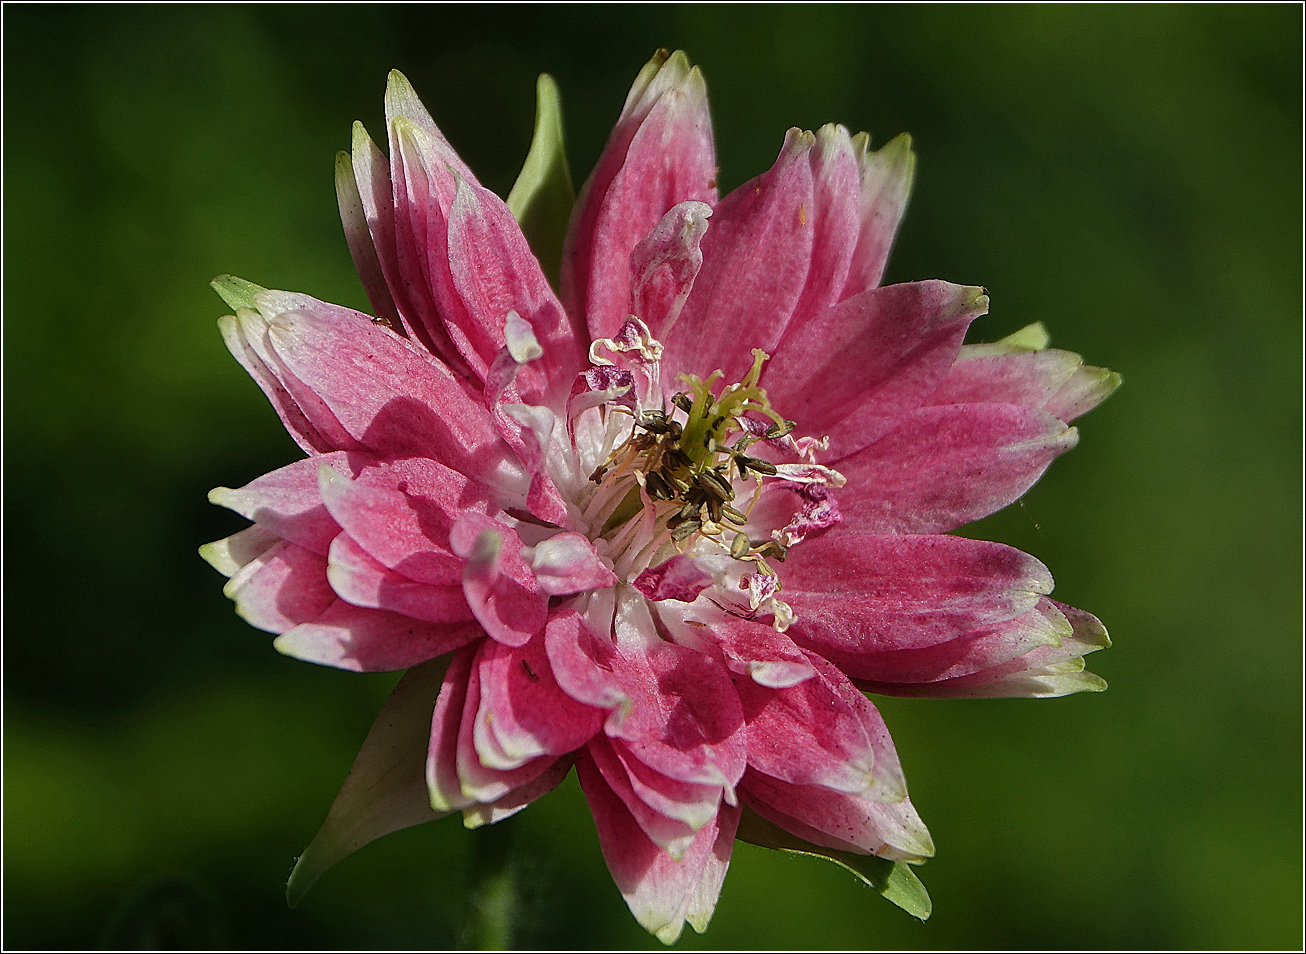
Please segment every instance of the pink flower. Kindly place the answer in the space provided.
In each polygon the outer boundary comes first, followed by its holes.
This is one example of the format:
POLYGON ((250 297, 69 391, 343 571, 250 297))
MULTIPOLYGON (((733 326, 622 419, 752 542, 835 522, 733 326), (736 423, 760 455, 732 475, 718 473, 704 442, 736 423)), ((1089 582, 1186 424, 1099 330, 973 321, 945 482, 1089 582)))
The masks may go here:
POLYGON ((988 308, 984 289, 934 281, 879 287, 885 260, 909 193, 914 159, 905 135, 874 151, 839 125, 789 133, 773 168, 719 200, 704 80, 682 55, 659 54, 639 75, 601 159, 571 212, 556 295, 513 212, 547 245, 548 214, 563 222, 569 196, 551 85, 543 81, 538 139, 509 205, 477 183, 398 72, 386 92, 389 161, 359 126, 337 169, 342 221, 376 317, 224 277, 215 283, 236 313, 219 323, 230 350, 263 389, 308 457, 211 500, 253 520, 251 527, 203 549, 247 622, 275 633, 280 652, 357 671, 409 669, 369 736, 324 828, 291 877, 292 898, 339 858, 381 834, 457 810, 471 826, 503 819, 554 787, 575 765, 613 878, 639 922, 666 942, 709 921, 736 838, 836 858, 921 917, 929 902, 907 867, 932 855, 931 837, 912 806, 888 729, 863 691, 910 696, 1050 696, 1103 688, 1081 657, 1108 644, 1096 618, 1050 599, 1052 576, 1039 561, 1007 546, 947 534, 1018 499, 1077 437, 1069 422, 1102 401, 1119 379, 1047 344, 1039 325, 993 345, 962 345, 969 323, 988 308))

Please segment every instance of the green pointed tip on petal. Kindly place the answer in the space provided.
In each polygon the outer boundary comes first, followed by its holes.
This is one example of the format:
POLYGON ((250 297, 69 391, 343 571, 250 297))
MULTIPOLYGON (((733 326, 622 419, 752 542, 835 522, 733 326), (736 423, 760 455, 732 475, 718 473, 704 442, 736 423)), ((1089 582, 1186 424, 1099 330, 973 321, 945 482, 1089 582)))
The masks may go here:
POLYGON ((355 120, 352 126, 351 141, 351 148, 356 151, 361 149, 366 150, 369 146, 374 147, 375 145, 362 122, 355 120))
POLYGON ((576 197, 576 193, 565 155, 560 95, 555 81, 547 74, 541 74, 537 83, 537 111, 533 137, 524 165, 507 199, 509 209, 522 228, 532 249, 551 283, 557 287, 565 235, 576 197))
POLYGON ((995 344, 1004 345, 1009 353, 1018 352, 1038 351, 1046 349, 1050 342, 1050 335, 1045 325, 1040 321, 1026 326, 1000 340, 995 344))
POLYGON ((210 285, 231 309, 254 308, 254 296, 260 292, 267 291, 264 287, 231 275, 221 275, 211 281, 210 285))
POLYGON ((418 98, 415 89, 403 73, 397 69, 393 69, 387 74, 386 97, 409 97, 418 98))
POLYGON ((229 578, 235 571, 227 572, 232 569, 227 550, 220 545, 225 541, 215 541, 198 547, 198 553, 205 562, 229 578))
MULTIPOLYGON (((804 855, 830 861, 850 872, 889 901, 923 922, 932 914, 932 903, 926 890, 908 864, 874 856, 826 848, 809 843, 786 831, 744 806, 737 834, 737 839, 756 845, 793 854, 804 855)), ((930 841, 926 854, 933 855, 933 845, 930 841)))

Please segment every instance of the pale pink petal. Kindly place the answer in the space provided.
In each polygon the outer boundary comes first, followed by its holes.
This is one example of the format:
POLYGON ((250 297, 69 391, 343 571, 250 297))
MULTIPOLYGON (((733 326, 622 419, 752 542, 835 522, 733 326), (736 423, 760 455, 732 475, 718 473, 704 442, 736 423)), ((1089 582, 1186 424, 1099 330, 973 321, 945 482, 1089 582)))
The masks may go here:
POLYGON ((596 167, 578 197, 565 247, 562 274, 563 299, 570 313, 586 317, 591 338, 612 337, 627 318, 630 296, 630 254, 671 208, 690 199, 715 204, 716 162, 705 87, 700 70, 691 67, 683 53, 656 56, 637 80, 596 167))
POLYGON ((968 404, 921 408, 906 418, 900 426, 867 448, 832 464, 848 480, 837 500, 848 525, 870 532, 911 534, 944 532, 979 519, 1013 503, 1039 478, 1053 459, 1075 445, 1078 433, 1050 414, 1013 405, 995 404, 968 404))
POLYGON ((1121 377, 1118 373, 1099 367, 1081 365, 1070 378, 1044 406, 1045 411, 1066 422, 1071 421, 1093 409, 1110 395, 1121 384, 1121 377))
POLYGON ((1051 600, 1042 597, 1032 609, 1013 619, 958 633, 956 638, 930 646, 864 652, 849 652, 823 647, 822 654, 849 676, 861 680, 909 684, 934 682, 966 675, 1006 663, 1041 646, 1057 646, 1072 633, 1071 625, 1051 600))
POLYGON ((672 600, 684 602, 693 602, 703 590, 715 583, 714 576, 693 558, 684 554, 678 554, 661 563, 640 572, 631 585, 651 601, 672 600))
POLYGON ((268 334, 277 355, 296 378, 321 399, 353 439, 382 456, 419 456, 435 459, 494 488, 503 502, 514 505, 524 497, 529 481, 519 462, 500 438, 488 412, 444 366, 409 341, 369 321, 348 323, 333 313, 301 310, 279 313, 271 322, 268 334))
POLYGON ((800 645, 822 653, 829 649, 862 653, 877 650, 917 648, 941 643, 978 627, 1014 618, 1032 609, 1041 596, 1051 592, 1054 583, 1048 569, 1031 556, 1001 544, 943 535, 881 535, 848 532, 843 529, 805 541, 785 567, 783 598, 792 605, 798 617, 788 634, 800 645))
POLYGON ((374 672, 404 669, 444 654, 485 634, 475 623, 438 624, 418 621, 406 616, 379 610, 356 607, 338 599, 313 621, 300 624, 282 634, 274 643, 275 648, 284 654, 307 661, 354 671, 374 672))
MULTIPOLYGON (((647 838, 673 858, 680 859, 693 841, 697 828, 654 808, 635 791, 627 766, 621 760, 612 743, 601 735, 589 742, 585 753, 602 775, 607 785, 620 800, 647 838)), ((720 788, 715 788, 716 800, 710 806, 708 817, 703 823, 715 817, 716 807, 720 800, 720 788)), ((630 759, 631 764, 640 765, 638 760, 630 759)))
POLYGON ((540 589, 551 596, 567 595, 614 586, 619 580, 611 570, 610 562, 599 557, 592 544, 583 534, 566 532, 554 535, 532 548, 530 563, 540 589))
POLYGON ((536 639, 519 648, 511 648, 492 640, 485 641, 480 650, 477 662, 481 698, 476 727, 477 740, 482 732, 493 737, 495 751, 504 758, 498 765, 491 765, 481 744, 476 744, 483 763, 504 770, 520 767, 528 760, 543 755, 560 756, 579 748, 598 732, 605 714, 603 710, 577 702, 558 688, 541 639, 536 639))
POLYGON ((520 646, 545 629, 548 595, 541 590, 529 565, 522 556, 522 542, 516 532, 504 524, 479 514, 467 513, 456 521, 451 532, 451 543, 455 553, 466 561, 463 571, 463 586, 465 597, 475 616, 491 637, 509 646, 520 646))
POLYGON ((830 437, 830 460, 842 458, 884 435, 925 402, 954 363, 969 322, 986 311, 988 300, 982 289, 931 281, 872 289, 844 301, 791 331, 764 372, 763 382, 772 401, 788 417, 800 422, 803 432, 830 437))
POLYGON ((553 614, 547 625, 545 644, 551 669, 560 687, 576 700, 605 709, 616 708, 629 699, 611 669, 616 652, 612 643, 595 633, 581 615, 571 609, 553 614))
POLYGON ((336 599, 326 579, 326 562, 323 557, 293 543, 283 542, 266 550, 250 561, 232 576, 224 588, 224 594, 235 602, 237 613, 252 626, 275 633, 283 633, 301 623, 317 619, 336 599))
POLYGON ((741 786, 741 796, 747 805, 763 817, 805 840, 824 847, 877 855, 894 861, 921 861, 933 855, 934 847, 928 831, 907 798, 894 802, 876 801, 863 796, 838 792, 816 786, 798 785, 778 780, 750 768, 741 786))
POLYGON ((1083 691, 1099 691, 1107 687, 1105 681, 1084 669, 1084 656, 1111 645, 1106 629, 1096 617, 1065 604, 1049 601, 1063 614, 1073 628, 1073 633, 1061 640, 1060 644, 1039 646, 1015 659, 958 677, 918 683, 896 683, 857 679, 857 685, 866 691, 902 696, 991 698, 1010 697, 1038 698, 1060 696, 1083 691))
POLYGON ((478 645, 471 645, 462 648, 452 656, 436 700, 431 721, 428 754, 426 761, 426 781, 431 805, 438 811, 451 811, 470 805, 473 800, 463 794, 458 775, 458 740, 475 658, 478 652, 478 645))
POLYGON ((578 775, 594 818, 604 856, 614 880, 638 922, 666 944, 674 943, 688 918, 697 931, 703 931, 714 907, 728 863, 740 810, 724 805, 716 819, 701 829, 678 862, 648 839, 621 800, 616 796, 591 761, 583 758, 577 765, 578 775))
POLYGON ((505 342, 505 317, 512 311, 528 324, 544 355, 523 365, 517 376, 517 390, 526 403, 543 404, 560 411, 577 373, 581 370, 584 349, 506 204, 493 193, 460 179, 449 215, 447 253, 453 289, 460 298, 468 321, 457 328, 465 338, 464 355, 482 377, 505 342))
POLYGON ((999 354, 969 354, 967 345, 927 402, 933 405, 980 403, 1005 403, 1041 409, 1082 364, 1078 355, 1053 349, 999 354))
POLYGON ((318 484, 318 473, 323 464, 353 478, 365 467, 376 463, 365 455, 341 452, 312 457, 293 463, 263 476, 238 489, 216 488, 208 494, 210 502, 230 509, 261 525, 276 535, 322 555, 326 554, 332 540, 340 531, 340 526, 330 515, 323 503, 318 484))
POLYGON ((493 802, 468 804, 462 809, 465 828, 474 828, 498 822, 520 811, 533 801, 555 789, 565 778, 573 763, 571 756, 557 760, 538 776, 520 785, 493 802))
POLYGON ((351 538, 381 564, 416 582, 439 586, 461 584, 464 561, 452 552, 448 537, 453 521, 477 507, 489 509, 483 497, 473 492, 473 482, 431 461, 412 461, 410 466, 377 468, 369 471, 366 479, 351 480, 326 465, 319 470, 320 495, 329 513, 351 538), (407 478, 423 473, 428 479, 422 487, 411 487, 407 478), (470 491, 465 505, 453 488, 470 491), (467 511, 448 510, 461 504, 468 507, 467 511))
POLYGON ((748 727, 748 762, 753 769, 783 781, 825 788, 881 800, 897 800, 905 795, 906 788, 888 732, 878 712, 839 671, 815 654, 808 655, 817 676, 786 689, 772 689, 741 680, 737 685, 748 727))
POLYGON ((875 152, 869 150, 869 136, 861 134, 854 138, 861 175, 861 227, 846 285, 840 298, 846 298, 879 285, 894 237, 905 210, 913 179, 915 163, 910 137, 903 133, 875 152))
MULTIPOLYGON (((354 163, 349 153, 342 152, 337 155, 335 180, 338 204, 343 228, 352 259, 376 315, 398 330, 402 328, 399 313, 385 279, 385 274, 369 223, 369 215, 360 190, 360 175, 355 172, 354 163)), ((361 170, 361 178, 370 179, 385 169, 381 163, 368 162, 367 167, 361 170)), ((385 193, 389 193, 389 179, 386 173, 384 180, 367 182, 370 198, 382 187, 385 193)))
POLYGON ((811 160, 815 136, 791 129, 773 169, 733 191, 717 205, 702 243, 703 265, 677 322, 663 333, 667 349, 664 367, 704 374, 716 367, 724 371, 726 381, 738 381, 752 363, 751 347, 768 348, 777 343, 804 292, 816 240, 813 229, 802 221, 813 204, 814 175, 811 160))
POLYGON ((257 557, 282 541, 281 537, 258 524, 254 524, 228 537, 200 546, 199 551, 202 558, 222 574, 229 578, 257 557))
POLYGON ((711 209, 706 203, 692 200, 680 203, 667 212, 652 231, 633 250, 630 258, 631 314, 643 320, 655 338, 675 322, 689 295, 703 260, 700 244, 707 227, 711 209))
POLYGON ((361 547, 348 534, 340 533, 331 544, 326 578, 339 597, 356 606, 386 610, 428 622, 464 622, 474 618, 459 584, 438 586, 415 582, 382 564, 361 547))

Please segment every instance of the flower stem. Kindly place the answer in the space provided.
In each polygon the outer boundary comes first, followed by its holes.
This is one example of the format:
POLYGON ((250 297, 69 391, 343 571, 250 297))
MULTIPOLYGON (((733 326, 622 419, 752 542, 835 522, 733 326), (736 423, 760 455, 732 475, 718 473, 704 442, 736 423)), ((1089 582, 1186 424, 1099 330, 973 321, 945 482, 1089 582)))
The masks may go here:
POLYGON ((468 921, 465 931, 465 939, 469 948, 477 950, 506 950, 512 947, 513 927, 517 912, 516 874, 513 855, 514 832, 510 819, 497 824, 484 826, 476 831, 473 867, 473 883, 468 921))

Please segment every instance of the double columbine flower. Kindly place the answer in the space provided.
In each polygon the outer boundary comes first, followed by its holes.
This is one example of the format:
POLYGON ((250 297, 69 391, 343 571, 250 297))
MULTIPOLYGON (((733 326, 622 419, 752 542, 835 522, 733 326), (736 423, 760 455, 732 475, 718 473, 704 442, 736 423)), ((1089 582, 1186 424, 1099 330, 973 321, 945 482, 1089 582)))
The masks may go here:
POLYGON ((1046 346, 1040 325, 993 345, 962 345, 967 327, 989 304, 983 289, 934 281, 878 286, 908 193, 914 161, 905 135, 876 151, 838 125, 789 133, 773 169, 719 200, 705 86, 682 54, 659 54, 639 75, 600 161, 573 208, 552 87, 543 79, 537 139, 508 204, 477 183, 398 72, 386 90, 389 160, 360 127, 336 168, 342 219, 374 316, 225 277, 214 284, 236 312, 219 323, 230 350, 264 390, 308 458, 210 499, 255 521, 249 528, 203 549, 247 622, 278 634, 276 648, 304 660, 360 671, 409 669, 375 725, 324 827, 291 876, 292 899, 333 862, 380 834, 457 810, 471 827, 509 816, 577 770, 613 877, 639 922, 666 942, 710 919, 736 838, 837 859, 919 917, 929 901, 908 868, 933 854, 885 725, 863 691, 910 696, 1050 696, 1103 688, 1081 657, 1108 644, 1096 618, 1050 599, 1052 576, 1036 559, 1006 546, 946 534, 1015 501, 1077 437, 1069 422, 1105 398, 1119 378, 1046 346), (518 223, 523 223, 547 266, 563 232, 558 296, 518 223))

